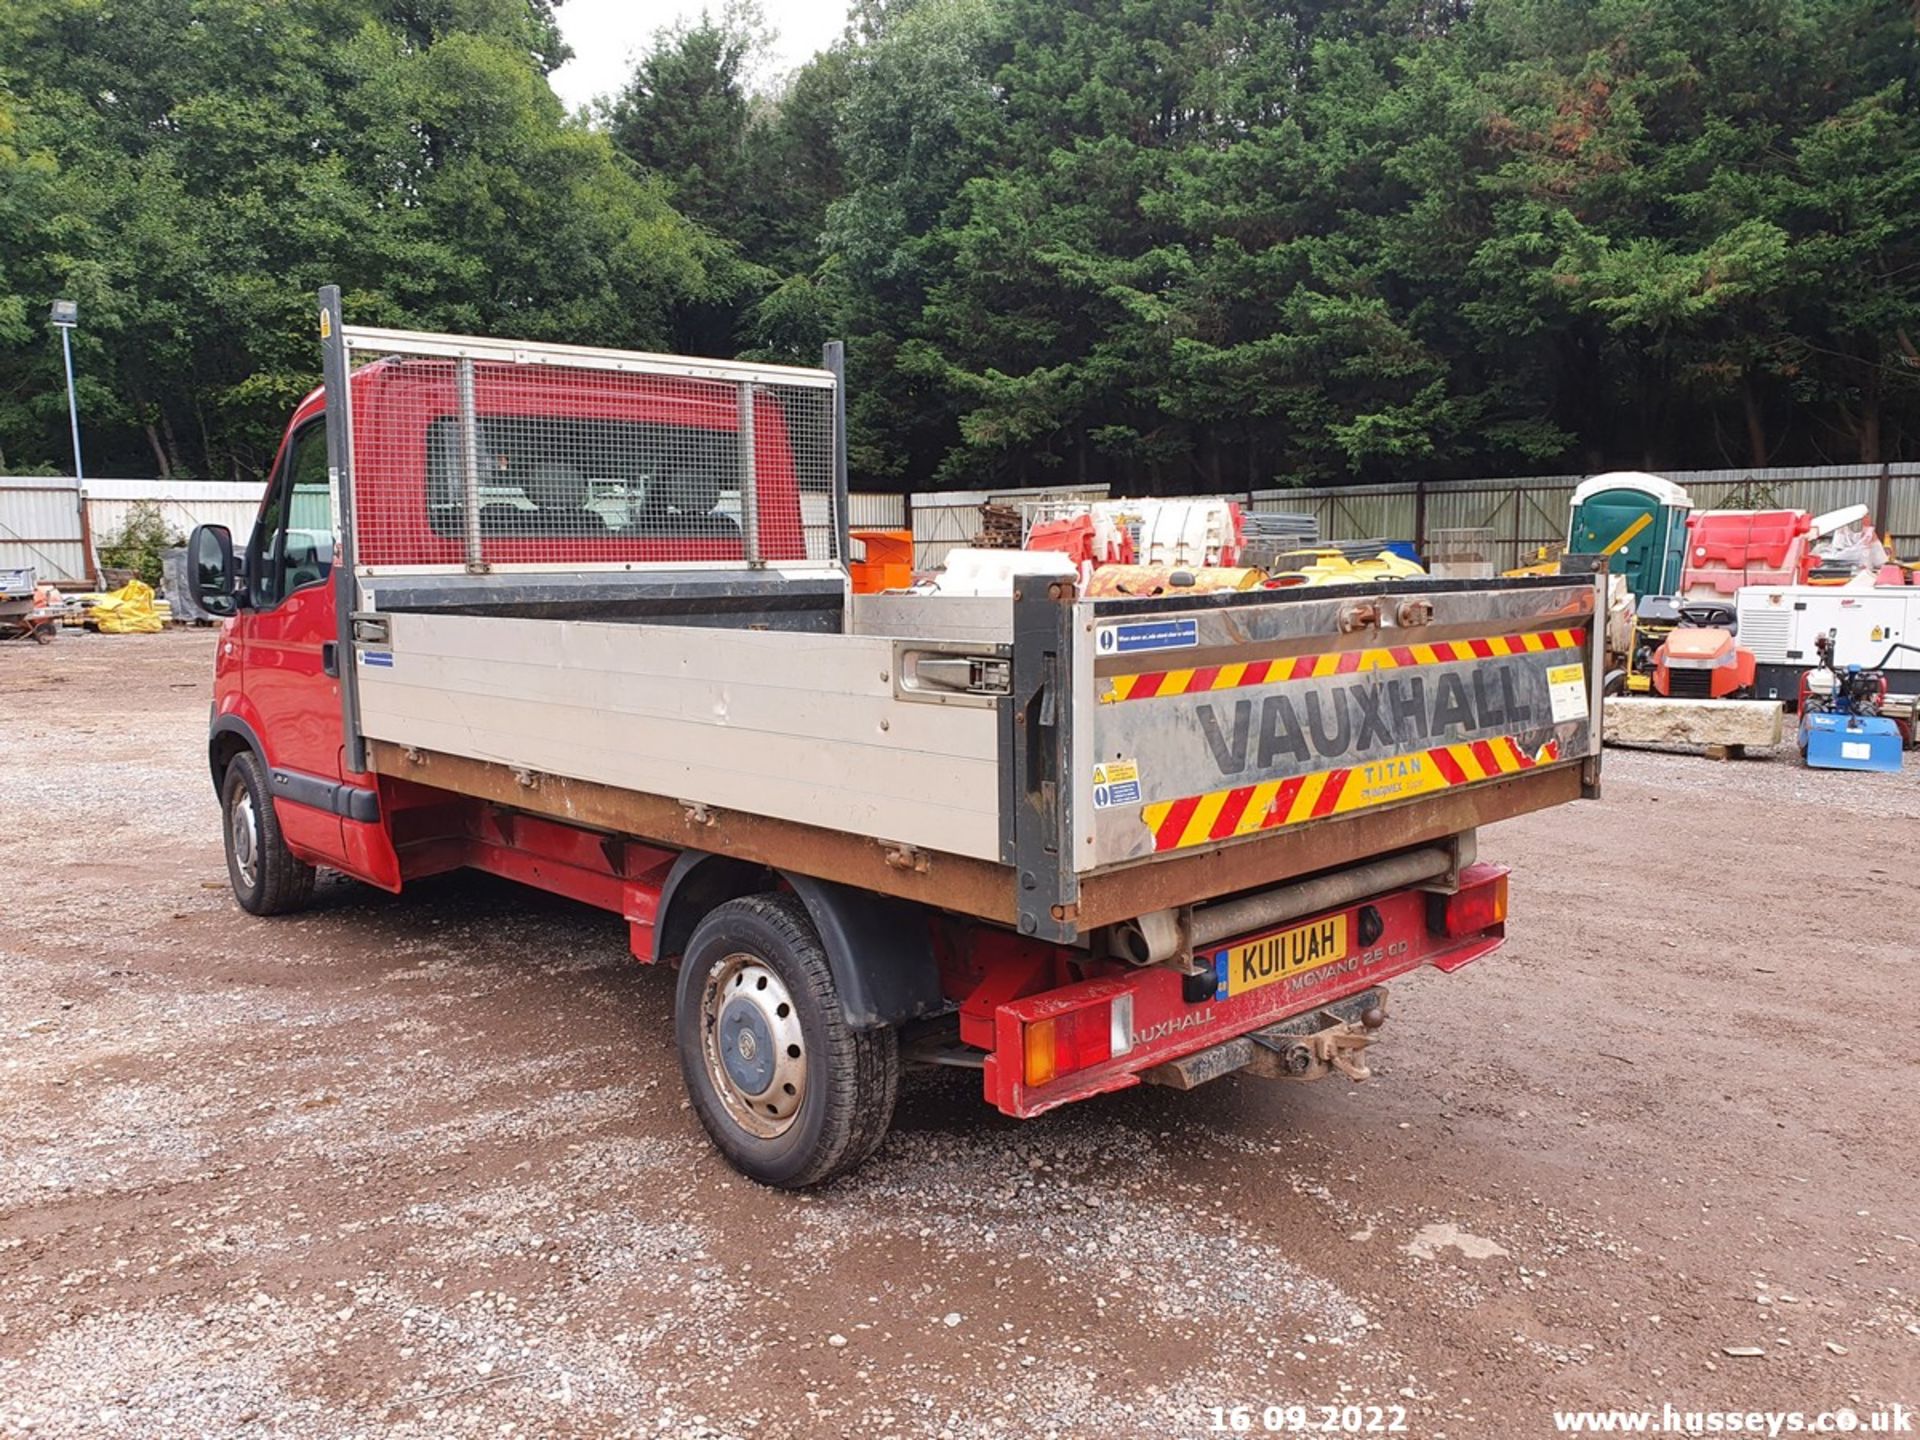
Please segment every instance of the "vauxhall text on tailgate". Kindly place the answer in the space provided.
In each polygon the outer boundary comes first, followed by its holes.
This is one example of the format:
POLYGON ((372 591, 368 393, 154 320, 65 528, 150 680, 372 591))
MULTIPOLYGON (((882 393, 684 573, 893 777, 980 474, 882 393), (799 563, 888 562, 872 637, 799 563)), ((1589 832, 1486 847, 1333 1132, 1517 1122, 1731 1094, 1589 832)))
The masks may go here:
POLYGON ((1507 872, 1475 856, 1478 826, 1598 791, 1594 583, 1571 577, 1087 600, 1061 579, 1019 577, 1003 600, 855 591, 849 579, 839 347, 817 370, 346 327, 331 289, 319 314, 326 384, 295 410, 250 537, 202 526, 190 540, 196 592, 222 618, 209 753, 236 900, 255 916, 301 908, 321 866, 384 889, 464 866, 586 901, 623 919, 636 957, 678 967, 675 1032, 692 1108, 729 1162, 763 1183, 802 1187, 854 1168, 882 1142, 906 1064, 973 1068, 989 1103, 1016 1117, 1143 1082, 1188 1089, 1225 1075, 1366 1077, 1365 1049, 1387 1017, 1386 981, 1421 966, 1450 972, 1498 947, 1506 931, 1507 872))

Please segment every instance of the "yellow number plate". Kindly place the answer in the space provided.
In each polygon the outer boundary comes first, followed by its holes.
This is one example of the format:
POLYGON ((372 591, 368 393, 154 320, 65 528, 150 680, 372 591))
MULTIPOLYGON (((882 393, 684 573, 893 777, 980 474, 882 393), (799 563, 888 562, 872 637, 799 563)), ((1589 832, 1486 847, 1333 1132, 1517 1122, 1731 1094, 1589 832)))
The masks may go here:
POLYGON ((1223 954, 1225 993, 1230 997, 1344 959, 1348 952, 1347 916, 1342 914, 1231 946, 1223 954))

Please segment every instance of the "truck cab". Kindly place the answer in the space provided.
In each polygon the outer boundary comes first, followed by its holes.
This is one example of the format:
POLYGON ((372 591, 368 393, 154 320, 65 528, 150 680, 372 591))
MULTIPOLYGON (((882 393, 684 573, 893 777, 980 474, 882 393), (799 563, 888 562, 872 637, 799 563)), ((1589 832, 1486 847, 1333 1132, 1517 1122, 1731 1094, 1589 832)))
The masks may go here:
MULTIPOLYGON (((732 398, 721 388, 636 379, 596 393, 551 371, 506 388, 480 382, 476 497, 471 516, 458 431, 462 398, 453 361, 394 357, 362 367, 350 379, 358 442, 376 459, 362 469, 378 476, 363 500, 382 520, 357 532, 359 562, 377 568, 404 554, 410 562, 445 569, 463 565, 463 538, 470 525, 488 540, 494 564, 590 571, 607 567, 739 564, 745 549, 735 492, 721 483, 737 444, 732 398)), ((196 531, 193 551, 206 602, 220 616, 209 761, 219 787, 239 755, 250 752, 274 801, 272 819, 288 852, 306 867, 322 865, 388 890, 399 890, 403 871, 380 813, 377 777, 348 763, 342 700, 342 614, 333 572, 335 531, 325 391, 317 389, 296 408, 282 439, 252 533, 239 548, 221 526, 196 531)), ((758 436, 764 533, 776 551, 797 551, 805 541, 786 430, 763 419, 758 436)), ((265 868, 246 858, 234 880, 246 908, 271 904, 265 868)), ((229 839, 248 857, 247 829, 258 822, 243 794, 239 833, 229 839)), ((296 871, 295 891, 310 883, 296 871)))
MULTIPOLYGON (((339 653, 323 399, 316 391, 297 409, 280 445, 254 527, 237 556, 223 531, 212 526, 196 532, 194 554, 199 575, 221 574, 230 555, 236 572, 224 592, 202 590, 205 603, 223 618, 217 647, 209 757, 217 784, 225 784, 234 758, 243 751, 253 752, 268 794, 287 801, 273 806, 273 819, 286 845, 308 865, 321 864, 352 870, 341 794, 346 786, 337 681, 339 653)), ((252 834, 259 820, 251 797, 242 797, 241 833, 228 838, 239 854, 236 892, 249 908, 262 902, 264 878, 252 834)))

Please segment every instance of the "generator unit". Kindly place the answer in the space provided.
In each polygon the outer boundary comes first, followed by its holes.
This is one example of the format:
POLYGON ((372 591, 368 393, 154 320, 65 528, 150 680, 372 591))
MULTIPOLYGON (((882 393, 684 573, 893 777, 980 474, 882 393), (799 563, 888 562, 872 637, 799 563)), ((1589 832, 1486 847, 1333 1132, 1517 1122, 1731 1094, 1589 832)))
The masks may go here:
POLYGON ((1818 665, 1817 640, 1830 633, 1834 638, 1834 664, 1884 673, 1891 695, 1920 696, 1920 586, 1841 587, 1799 586, 1750 586, 1739 590, 1736 603, 1739 640, 1756 657, 1754 696, 1797 706, 1802 676, 1818 665))

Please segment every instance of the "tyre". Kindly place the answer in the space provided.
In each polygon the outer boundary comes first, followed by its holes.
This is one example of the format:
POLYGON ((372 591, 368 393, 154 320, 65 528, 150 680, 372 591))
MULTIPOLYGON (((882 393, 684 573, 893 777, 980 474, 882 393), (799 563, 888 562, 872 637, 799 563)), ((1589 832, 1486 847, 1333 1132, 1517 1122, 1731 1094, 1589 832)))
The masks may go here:
POLYGON ((241 908, 254 915, 266 916, 302 910, 310 902, 316 879, 316 868, 299 860, 285 845, 261 761, 250 749, 239 753, 228 766, 221 789, 227 863, 231 887, 241 908))
POLYGON ((676 1003, 676 1032, 683 1075, 693 1108, 718 1149, 740 1173, 770 1186, 797 1190, 856 1168, 878 1147, 890 1123, 898 1091, 900 1066, 896 1035, 891 1028, 856 1030, 848 1026, 824 948, 801 900, 785 893, 738 898, 716 907, 695 928, 680 966, 676 1003))

